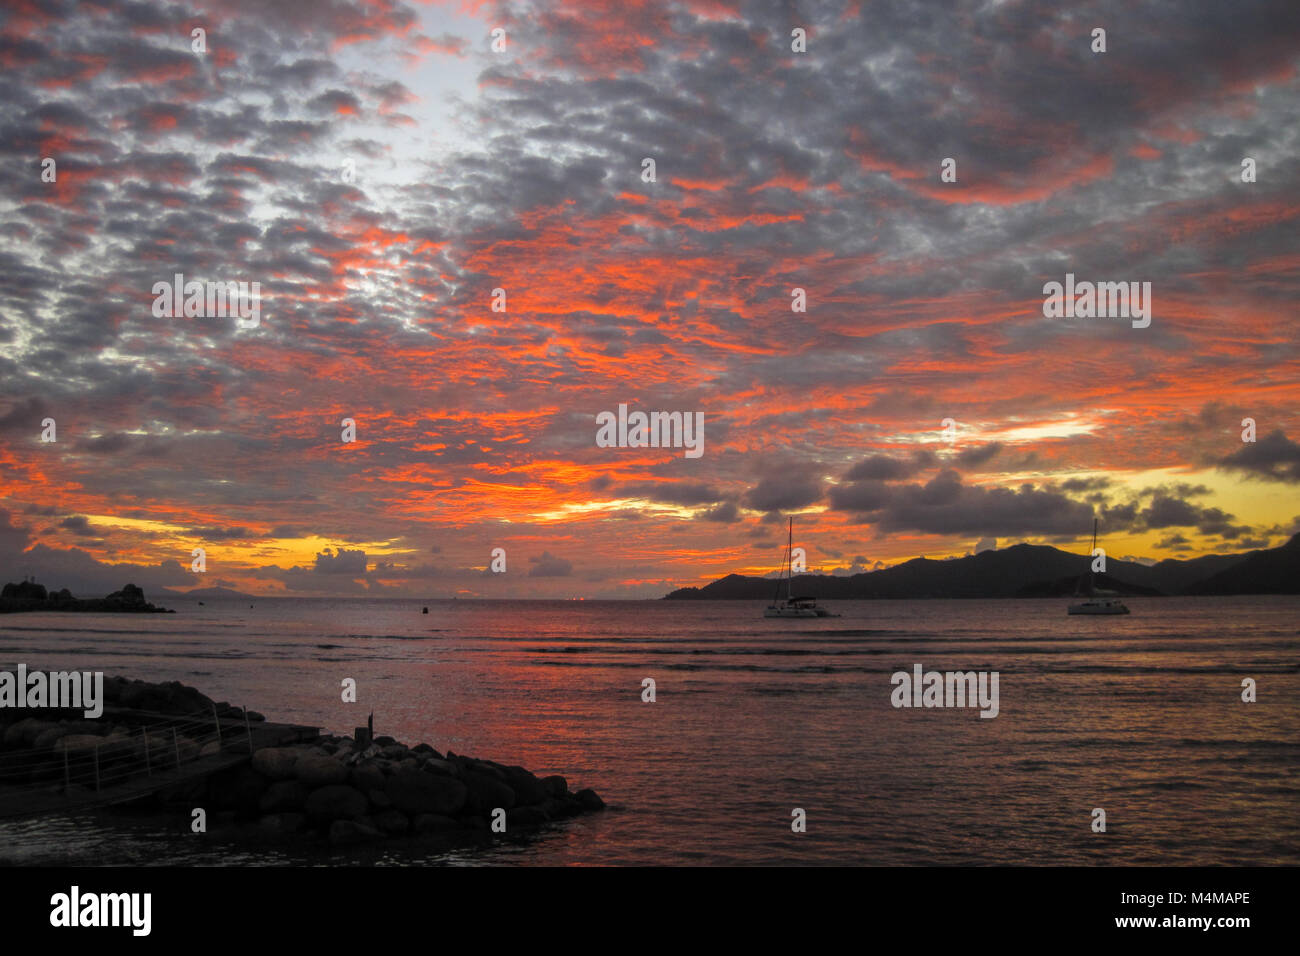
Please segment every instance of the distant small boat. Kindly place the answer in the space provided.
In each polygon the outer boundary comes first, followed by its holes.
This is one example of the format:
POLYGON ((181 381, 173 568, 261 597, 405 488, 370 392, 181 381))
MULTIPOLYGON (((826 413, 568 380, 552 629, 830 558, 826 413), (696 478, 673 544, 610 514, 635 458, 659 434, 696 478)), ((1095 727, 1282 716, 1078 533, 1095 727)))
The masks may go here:
MULTIPOLYGON (((1067 615, 1124 615, 1132 613, 1114 591, 1096 589, 1093 584, 1091 565, 1088 573, 1087 600, 1077 604, 1073 604, 1068 607, 1067 615)), ((1095 517, 1092 552, 1095 552, 1098 525, 1098 521, 1095 517)), ((1085 596, 1076 588, 1076 596, 1085 596)))
POLYGON ((789 526, 787 551, 782 565, 786 587, 786 598, 780 599, 780 578, 772 603, 764 611, 764 618, 801 618, 834 617, 839 616, 817 605, 815 598, 806 596, 800 597, 792 597, 792 517, 789 526))

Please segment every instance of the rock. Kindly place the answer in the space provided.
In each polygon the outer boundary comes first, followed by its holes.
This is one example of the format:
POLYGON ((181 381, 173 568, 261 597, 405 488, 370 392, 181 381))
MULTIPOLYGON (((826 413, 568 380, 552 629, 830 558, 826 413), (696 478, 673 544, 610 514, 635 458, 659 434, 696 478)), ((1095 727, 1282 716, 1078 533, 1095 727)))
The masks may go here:
POLYGON ((541 783, 548 797, 555 798, 563 797, 568 794, 568 785, 565 777, 558 775, 552 775, 541 779, 541 783))
POLYGON ((221 744, 215 740, 207 743, 200 748, 199 753, 200 757, 212 756, 221 753, 221 744))
POLYGON ((412 748, 412 752, 427 755, 437 759, 442 759, 442 755, 437 750, 427 743, 421 743, 412 748))
POLYGON ((378 838, 382 835, 379 830, 371 826, 353 820, 337 819, 330 825, 328 836, 330 844, 334 846, 347 846, 370 841, 378 838))
POLYGON ((523 826, 535 826, 547 822, 548 816, 543 808, 536 806, 519 806, 507 813, 507 827, 523 826))
POLYGON ((352 785, 363 792, 371 790, 384 788, 386 779, 381 769, 371 764, 362 764, 351 768, 349 779, 352 785))
POLYGON ((506 767, 506 783, 514 791, 516 806, 538 805, 549 796, 548 791, 536 776, 522 767, 506 767))
POLYGON ((582 807, 575 797, 570 796, 563 798, 549 798, 541 804, 541 809, 547 814, 549 819, 555 820, 569 818, 577 815, 582 812, 582 807))
POLYGON ((53 746, 53 751, 57 754, 67 753, 72 755, 93 753, 96 748, 103 747, 110 738, 93 735, 69 734, 58 739, 53 746))
POLYGON ((305 787, 313 788, 343 783, 349 779, 349 769, 331 756, 324 754, 309 754, 299 757, 294 766, 294 775, 305 787))
POLYGON ((44 750, 50 749, 62 737, 67 736, 73 732, 70 728, 57 725, 48 729, 42 731, 34 740, 32 745, 35 749, 44 750))
POLYGON ((596 811, 603 810, 606 806, 603 800, 597 795, 595 791, 589 788, 585 788, 578 791, 576 795, 577 799, 584 810, 589 811, 596 811))
POLYGON ((391 736, 382 735, 374 738, 373 743, 380 748, 393 746, 399 743, 391 736))
POLYGON ((425 771, 451 776, 455 776, 458 772, 454 764, 442 759, 434 758, 430 758, 425 760, 421 766, 425 771))
POLYGON ((467 760, 464 769, 493 777, 504 783, 506 779, 506 773, 504 768, 490 761, 476 760, 467 760))
POLYGON ((259 826, 266 831, 278 834, 291 834, 300 832, 306 824, 306 819, 302 813, 283 812, 285 813, 273 813, 262 816, 259 820, 259 826))
POLYGON ((400 744, 392 744, 382 747, 380 753, 384 758, 396 761, 401 761, 405 759, 409 756, 408 748, 400 744))
POLYGON ((409 814, 416 815, 426 813, 449 815, 459 812, 465 805, 468 794, 466 786, 456 779, 418 771, 401 771, 386 780, 385 791, 395 807, 409 814))
POLYGON ((309 794, 304 805, 307 815, 315 822, 320 823, 345 819, 354 819, 364 816, 368 808, 368 801, 364 794, 350 786, 338 784, 316 789, 309 794))
POLYGON ((383 789, 371 789, 367 795, 371 805, 380 810, 392 807, 392 800, 383 789))
POLYGON ((10 725, 4 730, 3 745, 6 749, 12 749, 24 746, 22 740, 27 727, 36 722, 34 718, 25 718, 10 725))
POLYGON ((306 803, 309 793, 308 789, 301 783, 295 780, 273 782, 261 797, 259 803, 259 808, 265 813, 284 811, 299 811, 303 809, 306 803))
MULTIPOLYGON (((481 814, 489 814, 498 807, 508 811, 516 805, 515 793, 507 784, 493 776, 475 771, 471 771, 462 774, 461 780, 468 789, 469 797, 467 804, 470 812, 481 814)), ((423 774, 426 778, 435 780, 442 779, 435 775, 423 774)))
POLYGON ((389 835, 397 835, 404 834, 409 826, 409 819, 405 814, 396 809, 385 809, 375 815, 374 819, 377 828, 382 832, 389 835))
POLYGON ((258 749, 253 755, 251 765, 255 771, 273 780, 280 780, 291 779, 294 775, 294 767, 299 758, 299 752, 291 748, 277 748, 258 749))
POLYGON ((420 834, 439 833, 461 829, 461 824, 455 819, 451 817, 437 814, 422 814, 415 817, 413 827, 416 833, 420 834))
POLYGON ((198 758, 200 751, 200 746, 194 741, 184 736, 179 736, 172 742, 171 746, 164 749, 165 758, 174 762, 179 754, 179 759, 182 763, 198 758))
POLYGON ((6 748, 32 748, 39 736, 49 730, 56 728, 60 725, 56 722, 32 718, 25 718, 11 726, 5 733, 4 741, 6 748))
MULTIPOLYGON (((265 810, 260 804, 267 787, 265 779, 249 767, 245 766, 213 776, 209 781, 208 791, 213 805, 220 809, 232 808, 238 812, 250 816, 265 810)), ((301 803, 291 809, 301 809, 301 803)))

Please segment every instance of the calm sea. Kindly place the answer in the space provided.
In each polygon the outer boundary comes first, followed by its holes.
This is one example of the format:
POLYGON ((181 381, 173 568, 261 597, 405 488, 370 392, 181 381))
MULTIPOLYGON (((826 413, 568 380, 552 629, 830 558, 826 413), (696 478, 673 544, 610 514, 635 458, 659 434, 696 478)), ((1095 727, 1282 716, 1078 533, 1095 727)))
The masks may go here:
POLYGON ((349 734, 374 709, 376 733, 567 776, 572 787, 594 786, 612 809, 497 845, 433 857, 398 849, 303 857, 276 850, 240 849, 188 834, 188 815, 171 827, 150 819, 89 815, 0 824, 0 861, 13 863, 206 864, 309 862, 600 864, 1299 864, 1300 845, 1300 598, 1132 598, 1128 618, 1066 617, 1064 600, 840 602, 840 618, 805 621, 764 620, 761 602, 436 602, 339 599, 161 600, 179 613, 163 616, 25 614, 0 617, 0 668, 89 669, 151 680, 175 679, 269 717, 349 734), (917 664, 928 670, 999 671, 1000 715, 982 720, 977 709, 894 709, 890 674, 917 664), (359 683, 359 703, 342 704, 339 684, 349 676, 359 683), (1248 676, 1258 684, 1258 703, 1242 703, 1240 682, 1248 676), (792 809, 806 810, 807 833, 791 832, 792 809), (1106 810, 1107 833, 1091 832, 1093 808, 1106 810), (642 702, 642 680, 655 680, 657 701, 642 702))

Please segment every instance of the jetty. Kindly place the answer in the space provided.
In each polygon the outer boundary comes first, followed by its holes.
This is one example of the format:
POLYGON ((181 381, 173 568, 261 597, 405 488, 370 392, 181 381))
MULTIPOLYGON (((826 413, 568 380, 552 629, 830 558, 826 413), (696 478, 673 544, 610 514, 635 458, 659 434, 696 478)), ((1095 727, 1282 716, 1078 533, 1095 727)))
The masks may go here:
POLYGON ((319 737, 319 728, 252 720, 246 710, 237 718, 219 716, 216 706, 209 712, 177 715, 120 707, 106 707, 102 719, 105 724, 133 727, 129 732, 100 735, 69 733, 60 737, 50 746, 21 747, 0 752, 0 819, 33 817, 128 803, 184 785, 203 782, 214 775, 249 762, 257 750, 314 741, 319 737))

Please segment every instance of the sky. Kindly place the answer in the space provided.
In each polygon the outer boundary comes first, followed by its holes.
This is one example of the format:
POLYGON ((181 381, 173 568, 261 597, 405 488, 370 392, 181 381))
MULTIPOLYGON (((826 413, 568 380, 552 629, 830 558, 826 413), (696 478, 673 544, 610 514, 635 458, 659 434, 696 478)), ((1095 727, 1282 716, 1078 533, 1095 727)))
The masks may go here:
POLYGON ((1300 4, 1278 2, 775 2, 594 0, 541 2, 5 0, 0 26, 0 573, 92 596, 135 582, 147 591, 223 586, 258 594, 521 598, 648 598, 731 573, 772 574, 781 563, 788 517, 811 570, 840 574, 1030 542, 1086 552, 1096 516, 1108 555, 1148 561, 1277 546, 1300 529, 1300 169, 1300 4), (1149 288, 1150 325, 1120 316, 1048 315, 1048 288, 1067 277, 1149 288), (256 327, 227 313, 160 315, 155 284, 185 281, 260 283, 256 327), (703 420, 699 451, 598 441, 598 417, 620 407, 703 420))

